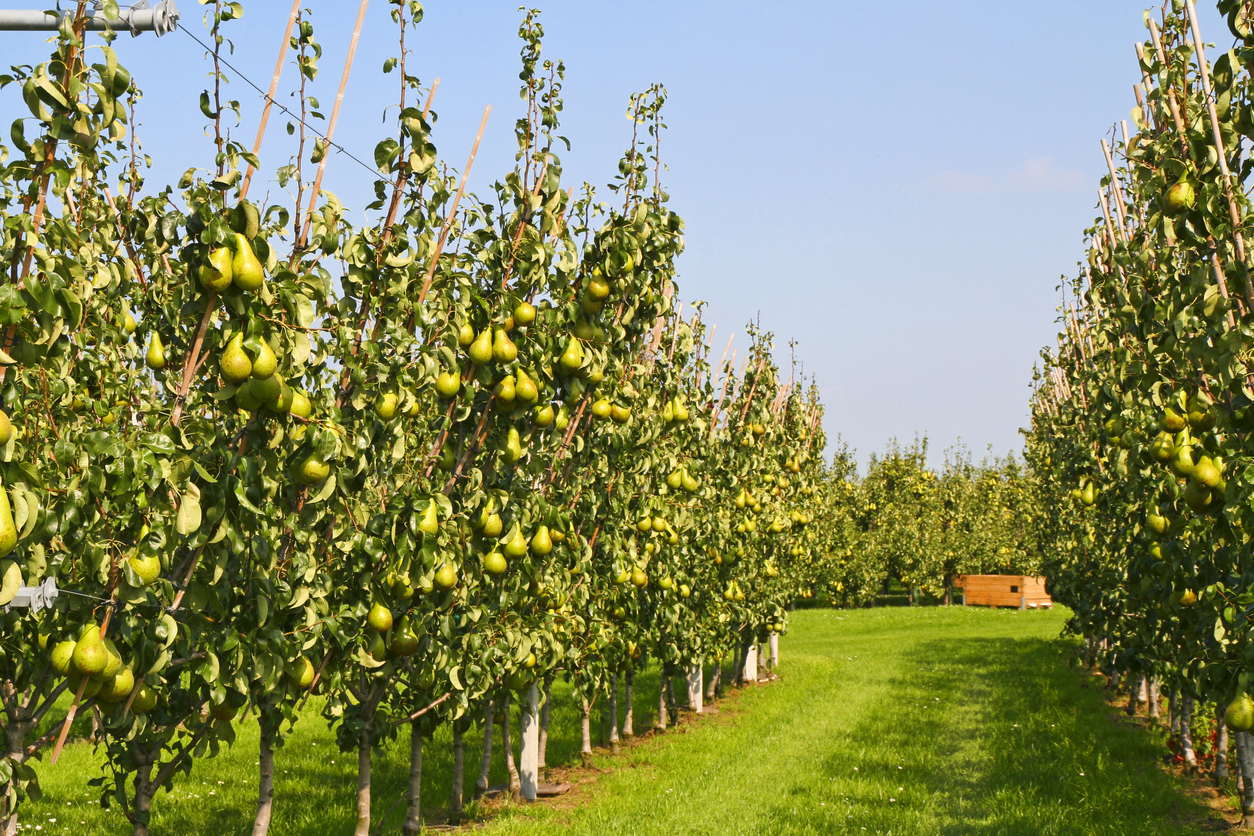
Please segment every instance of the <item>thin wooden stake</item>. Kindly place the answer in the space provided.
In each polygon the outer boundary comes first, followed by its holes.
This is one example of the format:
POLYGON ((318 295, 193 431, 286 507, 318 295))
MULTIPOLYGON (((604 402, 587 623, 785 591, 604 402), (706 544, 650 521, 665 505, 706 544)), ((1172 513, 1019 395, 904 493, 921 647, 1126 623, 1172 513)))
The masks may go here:
POLYGON ((491 110, 490 104, 485 109, 466 167, 463 172, 458 189, 451 204, 444 223, 441 228, 436 247, 431 259, 423 285, 417 301, 418 306, 422 305, 428 292, 451 226, 455 219, 457 207, 464 192, 491 110))
MULTIPOLYGON (((1244 239, 1240 229, 1241 220, 1240 211, 1236 202, 1225 148, 1211 85, 1205 52, 1193 0, 1186 0, 1186 6, 1209 118, 1218 159, 1233 230, 1233 237, 1238 265, 1244 266, 1246 262, 1244 239)), ((1244 277, 1247 303, 1254 308, 1254 287, 1247 273, 1244 277)))
MULTIPOLYGON (((286 55, 290 47, 290 39, 299 11, 301 0, 294 0, 281 45, 272 79, 263 110, 252 152, 254 157, 258 156, 261 148, 268 120, 278 86, 286 55)), ((255 167, 249 162, 240 192, 240 200, 244 199, 248 193, 252 177, 255 172, 255 167)))
MULTIPOLYGON (((74 700, 64 721, 50 759, 52 765, 56 764, 76 715, 77 710, 90 677, 82 676, 74 700)), ((100 638, 102 642, 106 636, 113 612, 113 605, 117 595, 115 591, 100 627, 100 638)))
POLYGON ((1111 179, 1110 187, 1115 197, 1116 217, 1119 223, 1119 230, 1121 238, 1126 242, 1128 238, 1126 227, 1126 217, 1127 213, 1121 192, 1117 171, 1109 145, 1104 137, 1100 142, 1108 167, 1111 179))
POLYGON ((307 241, 312 225, 312 215, 319 197, 323 178, 330 155, 330 150, 351 69, 358 44, 369 0, 361 0, 355 25, 335 101, 325 137, 326 146, 315 177, 306 214, 306 221, 297 245, 298 250, 307 241))

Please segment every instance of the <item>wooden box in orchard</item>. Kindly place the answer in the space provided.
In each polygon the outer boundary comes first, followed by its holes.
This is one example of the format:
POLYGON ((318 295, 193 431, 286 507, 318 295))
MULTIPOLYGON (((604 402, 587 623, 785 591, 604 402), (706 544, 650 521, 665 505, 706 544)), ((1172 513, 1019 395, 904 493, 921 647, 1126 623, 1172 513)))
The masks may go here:
POLYGON ((953 584, 963 590, 964 605, 972 605, 996 607, 1014 607, 1021 609, 1051 608, 1053 603, 1045 588, 1045 578, 1040 577, 1009 575, 958 575, 953 584))

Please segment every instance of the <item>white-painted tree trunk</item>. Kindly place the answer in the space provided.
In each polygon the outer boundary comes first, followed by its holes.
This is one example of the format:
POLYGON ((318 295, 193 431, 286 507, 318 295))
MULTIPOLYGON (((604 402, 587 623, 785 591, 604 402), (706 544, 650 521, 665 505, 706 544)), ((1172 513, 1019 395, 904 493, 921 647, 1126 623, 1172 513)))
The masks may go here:
POLYGON ((758 647, 756 642, 750 644, 745 657, 745 662, 743 676, 744 682, 756 682, 758 670, 758 647))
POLYGON ((1241 802, 1243 817, 1243 827, 1247 828, 1254 827, 1254 754, 1252 750, 1250 733, 1242 732, 1234 732, 1241 778, 1241 802))
POLYGON ((1227 755, 1229 743, 1228 729, 1224 721, 1225 709, 1223 705, 1218 705, 1216 711, 1216 723, 1217 727, 1215 761, 1213 775, 1217 783, 1228 776, 1227 755))
POLYGON ((1158 720, 1160 717, 1160 690, 1158 676, 1150 677, 1149 684, 1149 700, 1148 715, 1151 720, 1158 720))
POLYGON ((625 707, 623 727, 622 732, 624 737, 627 738, 634 736, 633 720, 634 715, 633 704, 634 697, 633 693, 634 677, 634 672, 630 670, 625 675, 624 695, 625 707))
POLYGON ((585 767, 590 767, 592 763, 591 722, 591 713, 592 707, 590 702, 586 698, 581 701, 581 756, 582 762, 585 767))
POLYGON ((659 691, 659 699, 657 717, 655 723, 655 730, 663 732, 667 730, 668 720, 668 709, 666 697, 666 687, 668 678, 663 670, 661 677, 659 691))
POLYGON ((699 660, 690 667, 687 680, 688 690, 688 705, 695 715, 703 713, 704 681, 703 662, 699 660))
POLYGON ((620 750, 618 710, 618 674, 611 674, 610 694, 607 706, 610 724, 609 737, 609 742, 612 753, 617 754, 620 750))
POLYGON ((536 801, 539 778, 539 690, 536 684, 532 683, 527 690, 521 718, 521 750, 519 762, 522 798, 528 802, 536 801))
POLYGON ((402 826, 402 836, 417 836, 422 832, 421 809, 421 793, 423 758, 423 740, 420 727, 421 720, 413 720, 411 724, 411 756, 406 817, 402 826))
POLYGON ((489 785, 493 741, 495 709, 495 700, 489 696, 485 707, 484 724, 484 740, 480 774, 475 786, 474 797, 479 798, 487 792, 489 785))
POLYGON ((1186 692, 1181 701, 1180 731, 1181 753, 1186 763, 1191 766, 1197 766, 1197 760, 1192 741, 1192 723, 1194 707, 1194 699, 1192 695, 1186 692))
POLYGON ((450 793, 450 809, 449 816, 451 824, 460 821, 463 807, 464 787, 464 730, 461 721, 455 721, 453 728, 453 778, 450 793))
POLYGON ((773 672, 778 666, 779 662, 779 633, 772 631, 769 636, 769 660, 770 668, 773 672))
POLYGON ((1179 693, 1178 689, 1173 689, 1170 694, 1168 704, 1169 711, 1170 733, 1173 736, 1177 735, 1180 729, 1179 704, 1179 693))
POLYGON ((549 725, 551 713, 551 687, 553 680, 553 674, 547 674, 544 681, 543 702, 540 717, 538 761, 539 770, 543 772, 547 768, 546 755, 549 725))

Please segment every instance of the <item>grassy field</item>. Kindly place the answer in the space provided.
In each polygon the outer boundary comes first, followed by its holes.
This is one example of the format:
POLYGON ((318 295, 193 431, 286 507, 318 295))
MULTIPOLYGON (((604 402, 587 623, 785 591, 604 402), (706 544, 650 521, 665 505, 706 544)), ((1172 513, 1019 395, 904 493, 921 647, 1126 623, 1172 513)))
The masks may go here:
MULTIPOLYGON (((1164 751, 1157 736, 1113 722, 1097 688, 1068 663, 1072 644, 1057 639, 1064 614, 953 608, 798 611, 782 644, 782 681, 749 689, 724 705, 724 711, 675 733, 643 741, 617 758, 598 757, 599 772, 559 804, 505 809, 488 827, 489 834, 822 834, 835 832, 893 834, 1200 834, 1181 823, 1205 817, 1205 810, 1155 764, 1164 751)), ((322 836, 352 831, 355 757, 339 753, 321 718, 311 711, 277 757, 275 835, 322 836)), ((248 832, 255 798, 255 732, 246 724, 234 749, 200 765, 155 804, 154 834, 221 836, 248 832)), ((100 810, 84 781, 100 770, 89 744, 75 744, 56 767, 41 766, 45 800, 25 807, 23 821, 48 833, 122 834, 129 830, 119 814, 100 810)), ((399 833, 408 746, 403 739, 375 759, 375 833, 399 833)), ((448 737, 439 735, 427 748, 423 800, 433 813, 446 803, 451 757, 448 737)), ((558 765, 578 761, 578 721, 571 704, 557 696, 548 761, 558 765)), ((648 729, 657 692, 657 678, 641 677, 636 706, 637 729, 648 729)), ((468 738, 468 768, 479 739, 468 738)))

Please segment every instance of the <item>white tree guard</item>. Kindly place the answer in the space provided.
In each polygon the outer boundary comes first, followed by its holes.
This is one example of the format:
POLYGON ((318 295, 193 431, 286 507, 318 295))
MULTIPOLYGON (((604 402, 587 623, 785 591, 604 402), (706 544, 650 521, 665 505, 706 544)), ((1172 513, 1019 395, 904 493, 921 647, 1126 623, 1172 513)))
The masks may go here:
POLYGON ((521 753, 519 766, 521 783, 521 792, 524 799, 529 802, 534 802, 537 796, 538 782, 539 744, 539 690, 534 682, 527 690, 521 718, 521 753))
POLYGON ((690 667, 687 678, 688 692, 688 702, 691 709, 694 713, 699 714, 703 712, 704 683, 703 670, 703 659, 690 667))
POLYGON ((744 667, 743 679, 747 682, 756 682, 758 670, 758 647, 755 642, 749 646, 744 667))
POLYGON ((779 634, 776 632, 771 632, 769 636, 769 650, 770 668, 772 671, 779 665, 779 634))

